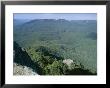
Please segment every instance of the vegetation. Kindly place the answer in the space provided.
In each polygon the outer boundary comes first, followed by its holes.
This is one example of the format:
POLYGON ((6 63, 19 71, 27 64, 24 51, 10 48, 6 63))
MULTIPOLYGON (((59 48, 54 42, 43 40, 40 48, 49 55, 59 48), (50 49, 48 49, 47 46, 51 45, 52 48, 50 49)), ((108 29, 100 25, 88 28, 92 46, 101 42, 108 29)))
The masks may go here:
POLYGON ((25 65, 32 68, 33 69, 39 74, 42 75, 93 75, 97 74, 97 38, 96 21, 94 20, 85 21, 87 20, 68 21, 63 19, 56 20, 52 19, 36 19, 38 20, 34 20, 27 22, 22 22, 17 25, 19 23, 15 22, 14 25, 14 41, 19 44, 15 44, 14 42, 15 58, 14 62, 19 63, 17 64, 25 65), (68 64, 63 63, 63 59, 64 61, 66 59, 71 59, 73 62, 69 68, 68 64), (16 47, 16 45, 18 46, 20 47, 16 47))

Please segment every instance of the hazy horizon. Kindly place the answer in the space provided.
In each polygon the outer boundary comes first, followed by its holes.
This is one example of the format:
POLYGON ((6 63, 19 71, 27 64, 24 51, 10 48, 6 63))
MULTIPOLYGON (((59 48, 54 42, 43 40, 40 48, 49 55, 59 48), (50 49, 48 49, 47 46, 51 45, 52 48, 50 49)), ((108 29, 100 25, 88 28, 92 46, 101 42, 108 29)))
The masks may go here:
MULTIPOLYGON (((36 20, 47 20, 45 19, 13 19, 16 20, 29 20, 27 21, 36 20)), ((59 19, 46 19, 49 20, 61 20, 59 19)), ((96 20, 94 19, 86 19, 89 20, 96 20)), ((62 20, 66 20, 68 19, 60 19, 62 20)), ((73 21, 75 20, 67 20, 69 21, 73 21)), ((86 20, 85 18, 84 20, 86 20)), ((78 20, 79 20, 79 19, 78 18, 78 20)), ((77 21, 77 20, 76 19, 76 21, 77 21)), ((83 20, 82 19, 82 21, 83 21, 83 20)))
POLYGON ((61 19, 70 20, 97 20, 97 14, 95 13, 14 13, 14 19, 17 20, 33 20, 37 19, 35 20, 40 19, 53 19, 57 20, 61 19))

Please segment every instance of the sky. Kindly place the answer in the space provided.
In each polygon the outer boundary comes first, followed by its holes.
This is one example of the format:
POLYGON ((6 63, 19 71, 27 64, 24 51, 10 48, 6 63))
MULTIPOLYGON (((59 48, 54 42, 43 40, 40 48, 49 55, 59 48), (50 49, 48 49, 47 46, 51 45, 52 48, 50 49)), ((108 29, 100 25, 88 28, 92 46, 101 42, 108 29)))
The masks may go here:
POLYGON ((26 19, 30 20, 37 19, 60 19, 73 20, 96 20, 97 18, 97 14, 95 13, 14 13, 14 19, 26 19))

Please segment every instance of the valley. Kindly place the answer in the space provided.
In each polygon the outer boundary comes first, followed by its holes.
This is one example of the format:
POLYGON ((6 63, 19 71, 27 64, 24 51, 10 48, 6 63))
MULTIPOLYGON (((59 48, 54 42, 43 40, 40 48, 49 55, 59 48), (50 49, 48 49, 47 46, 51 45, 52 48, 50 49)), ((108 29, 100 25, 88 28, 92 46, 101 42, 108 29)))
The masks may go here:
POLYGON ((20 65, 29 67, 34 70, 33 71, 37 72, 37 74, 42 75, 96 75, 97 73, 97 21, 95 20, 77 20, 53 19, 38 19, 25 21, 21 20, 21 21, 16 19, 15 21, 14 19, 14 50, 15 52, 14 63, 16 63, 20 65), (69 65, 67 64, 70 63, 69 65))

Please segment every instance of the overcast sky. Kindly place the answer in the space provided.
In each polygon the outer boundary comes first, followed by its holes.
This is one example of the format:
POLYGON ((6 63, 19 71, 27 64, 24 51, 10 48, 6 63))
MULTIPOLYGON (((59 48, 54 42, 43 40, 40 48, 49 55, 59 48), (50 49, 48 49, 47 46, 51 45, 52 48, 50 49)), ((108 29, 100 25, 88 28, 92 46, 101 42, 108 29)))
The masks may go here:
POLYGON ((97 18, 97 14, 95 13, 14 13, 14 19, 30 19, 28 20, 36 19, 60 19, 73 20, 96 20, 97 18))

